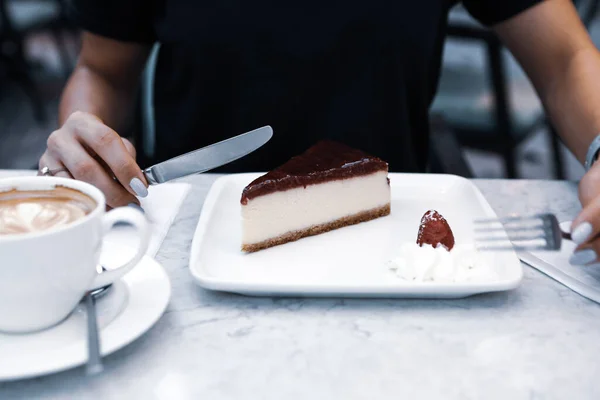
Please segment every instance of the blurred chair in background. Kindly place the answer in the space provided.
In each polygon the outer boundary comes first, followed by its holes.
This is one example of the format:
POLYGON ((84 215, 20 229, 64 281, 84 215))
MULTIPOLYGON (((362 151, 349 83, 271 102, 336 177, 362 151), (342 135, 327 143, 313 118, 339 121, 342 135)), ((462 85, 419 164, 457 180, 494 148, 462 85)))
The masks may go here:
MULTIPOLYGON (((517 146, 538 129, 547 126, 550 137, 550 151, 553 156, 554 176, 558 179, 564 179, 565 174, 563 164, 560 139, 546 117, 539 99, 524 73, 520 70, 510 77, 506 67, 507 51, 503 48, 496 35, 473 20, 461 6, 457 6, 450 14, 448 29, 448 39, 483 46, 487 57, 487 66, 478 67, 477 62, 463 63, 444 59, 438 93, 431 111, 442 115, 462 146, 502 155, 507 178, 514 178, 518 177, 515 153, 517 146)), ((597 11, 599 0, 573 0, 584 22, 588 29, 597 11)))
POLYGON ((5 80, 10 79, 19 84, 26 94, 31 102, 36 120, 42 124, 45 120, 44 101, 35 83, 32 65, 25 55, 25 42, 30 35, 44 31, 51 33, 58 51, 61 57, 63 73, 66 79, 70 73, 73 63, 66 47, 65 41, 61 33, 62 29, 70 26, 67 16, 66 7, 66 0, 0 0, 0 84, 5 80))
POLYGON ((474 178, 476 177, 472 169, 464 157, 461 145, 458 141, 456 136, 448 124, 443 115, 433 113, 430 118, 430 142, 429 165, 429 172, 434 173, 441 173, 457 175, 467 178, 474 178))

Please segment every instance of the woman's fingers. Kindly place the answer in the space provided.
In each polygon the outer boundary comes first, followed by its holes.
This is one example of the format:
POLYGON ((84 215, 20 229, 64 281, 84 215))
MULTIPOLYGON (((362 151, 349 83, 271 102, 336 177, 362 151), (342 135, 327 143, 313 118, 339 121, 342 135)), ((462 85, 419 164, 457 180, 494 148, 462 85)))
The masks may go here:
POLYGON ((582 245, 595 238, 600 232, 600 164, 597 164, 589 171, 585 175, 582 179, 579 185, 579 196, 583 209, 573 222, 571 228, 571 239, 578 245, 582 245))
POLYGON ((583 208, 581 212, 573 222, 571 226, 571 239, 578 246, 570 258, 570 263, 574 265, 586 265, 597 261, 600 253, 600 197, 599 186, 600 180, 596 175, 600 176, 597 167, 589 171, 584 177, 580 183, 579 190, 579 195, 583 208))
POLYGON ((136 159, 136 155, 137 155, 135 147, 128 139, 124 138, 122 138, 123 143, 125 146, 127 150, 133 158, 134 159, 136 159))
MULTIPOLYGON (((590 239, 598 232, 598 229, 594 227, 594 222, 597 228, 598 222, 593 221, 594 219, 592 215, 588 215, 583 217, 581 221, 573 224, 573 229, 571 233, 571 237, 574 242, 579 245, 586 243, 590 239)), ((597 210, 600 211, 600 209, 597 210)))
POLYGON ((40 168, 47 167, 51 169, 66 168, 66 172, 58 172, 54 175, 73 178, 90 183, 103 191, 107 199, 107 204, 112 207, 122 206, 132 203, 140 204, 135 196, 143 197, 147 196, 146 180, 135 160, 135 149, 130 142, 122 138, 94 115, 83 112, 74 112, 67 120, 62 127, 50 135, 47 142, 47 149, 40 161, 40 168))
POLYGON ((577 248, 570 258, 570 263, 574 265, 587 265, 594 262, 598 261, 598 254, 600 254, 600 239, 597 239, 588 244, 586 244, 577 248))
POLYGON ((58 171, 53 174, 54 176, 70 178, 72 179, 73 177, 66 168, 62 162, 58 159, 49 154, 49 152, 45 152, 42 156, 39 161, 38 175, 41 175, 41 168, 47 167, 51 170, 57 171, 55 170, 66 169, 62 171, 58 171))
POLYGON ((57 155, 58 157, 66 167, 73 178, 90 183, 98 188, 105 194, 108 205, 112 207, 124 206, 130 203, 134 203, 139 204, 137 198, 129 192, 120 184, 112 178, 111 174, 102 167, 84 148, 79 142, 73 141, 56 139, 52 146, 52 153, 57 155))
POLYGON ((113 130, 104 124, 96 118, 90 118, 86 113, 74 113, 65 124, 64 128, 72 131, 84 147, 88 148, 100 158, 109 168, 124 188, 125 188, 133 195, 144 197, 148 194, 144 177, 130 150, 121 137, 113 130))

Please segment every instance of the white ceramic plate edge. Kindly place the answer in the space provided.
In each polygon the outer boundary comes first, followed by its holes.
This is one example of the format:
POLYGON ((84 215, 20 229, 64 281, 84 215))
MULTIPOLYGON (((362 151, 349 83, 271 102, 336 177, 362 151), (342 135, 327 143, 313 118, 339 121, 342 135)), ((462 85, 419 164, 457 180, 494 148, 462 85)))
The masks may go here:
MULTIPOLYGON (((223 188, 230 181, 246 176, 249 182, 264 173, 243 173, 222 176, 215 180, 208 193, 202 208, 192 242, 189 266, 192 277, 202 287, 212 290, 229 292, 252 296, 278 296, 282 297, 299 296, 322 297, 358 297, 443 298, 460 298, 482 293, 506 291, 517 288, 521 284, 524 274, 521 262, 514 251, 512 255, 519 266, 518 275, 513 279, 509 279, 487 283, 412 283, 400 281, 384 285, 345 285, 341 284, 331 285, 305 285, 277 283, 273 284, 226 280, 216 278, 203 274, 204 270, 199 261, 199 250, 202 244, 208 223, 223 188)), ((390 173, 390 178, 397 176, 414 177, 423 176, 432 177, 441 176, 463 182, 470 186, 489 218, 497 218, 497 215, 476 185, 468 179, 455 175, 399 173, 390 173)))

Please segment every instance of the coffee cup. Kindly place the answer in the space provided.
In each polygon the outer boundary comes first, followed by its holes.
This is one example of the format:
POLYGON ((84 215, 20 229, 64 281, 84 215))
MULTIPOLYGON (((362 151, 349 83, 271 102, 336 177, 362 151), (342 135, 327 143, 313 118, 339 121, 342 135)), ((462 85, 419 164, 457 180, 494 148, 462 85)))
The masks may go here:
POLYGON ((58 324, 70 314, 87 292, 114 282, 133 269, 146 252, 150 237, 150 229, 142 212, 131 207, 117 208, 107 212, 104 194, 94 186, 77 180, 55 177, 16 177, 0 179, 0 331, 18 333, 38 331, 58 324), (102 248, 103 237, 118 223, 133 225, 140 240, 135 255, 121 266, 105 265, 105 272, 98 264, 102 248))

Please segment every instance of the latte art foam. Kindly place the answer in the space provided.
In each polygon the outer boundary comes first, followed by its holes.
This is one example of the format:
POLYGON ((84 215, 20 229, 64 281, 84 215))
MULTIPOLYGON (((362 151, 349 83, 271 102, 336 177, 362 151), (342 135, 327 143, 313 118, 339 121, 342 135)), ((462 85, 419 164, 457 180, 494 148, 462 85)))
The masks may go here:
POLYGON ((12 190, 8 192, 0 192, 0 235, 24 234, 60 228, 86 216, 96 207, 95 201, 83 193, 67 188, 57 188, 52 190, 36 191, 26 191, 12 190))

